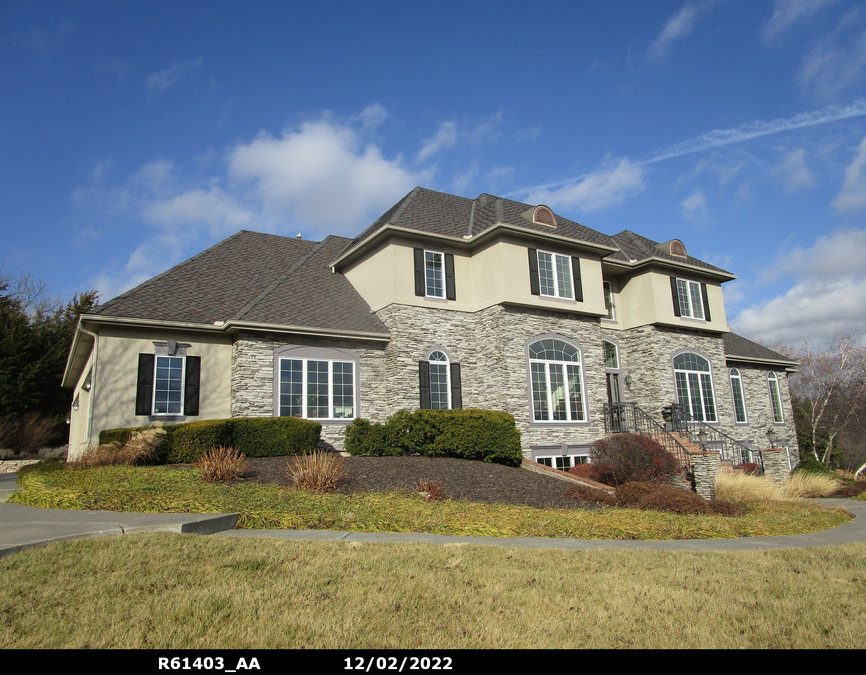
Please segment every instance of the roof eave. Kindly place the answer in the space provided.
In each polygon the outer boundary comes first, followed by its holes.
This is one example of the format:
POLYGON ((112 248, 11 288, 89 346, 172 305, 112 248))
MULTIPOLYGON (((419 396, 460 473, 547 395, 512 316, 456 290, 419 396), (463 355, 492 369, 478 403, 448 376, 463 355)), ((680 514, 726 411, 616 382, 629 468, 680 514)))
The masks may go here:
POLYGON ((299 334, 318 337, 347 338, 380 342, 390 341, 390 334, 371 331, 360 331, 320 327, 237 320, 224 321, 207 324, 188 322, 108 316, 104 315, 84 315, 81 320, 99 324, 152 328, 177 329, 215 333, 231 333, 240 330, 249 330, 299 334))
POLYGON ((724 270, 716 269, 709 269, 690 264, 685 262, 681 263, 662 258, 653 257, 636 260, 632 260, 628 262, 617 260, 603 260, 603 263, 613 265, 620 266, 629 269, 635 269, 646 266, 655 265, 677 269, 686 269, 705 276, 710 276, 726 280, 733 280, 738 278, 738 276, 724 270))
POLYGON ((480 233, 476 235, 458 237, 387 224, 365 239, 352 249, 342 253, 328 265, 335 270, 342 264, 360 255, 363 250, 371 246, 379 240, 391 234, 405 234, 416 238, 421 237, 425 239, 439 241, 462 247, 469 247, 484 239, 504 231, 512 232, 527 237, 535 239, 544 239, 591 250, 597 252, 603 256, 620 250, 610 246, 550 233, 541 232, 501 222, 497 222, 480 233))
POLYGON ((751 356, 744 356, 726 353, 725 357, 727 361, 733 361, 766 365, 771 365, 783 367, 789 372, 797 372, 800 363, 796 361, 777 359, 762 358, 751 356))
POLYGON ((61 383, 61 387, 66 388, 70 388, 74 387, 79 377, 81 368, 77 365, 85 362, 90 352, 93 348, 94 341, 92 337, 82 330, 82 320, 79 319, 67 359, 61 383), (90 343, 83 357, 78 357, 79 348, 84 348, 83 342, 88 342, 90 343))

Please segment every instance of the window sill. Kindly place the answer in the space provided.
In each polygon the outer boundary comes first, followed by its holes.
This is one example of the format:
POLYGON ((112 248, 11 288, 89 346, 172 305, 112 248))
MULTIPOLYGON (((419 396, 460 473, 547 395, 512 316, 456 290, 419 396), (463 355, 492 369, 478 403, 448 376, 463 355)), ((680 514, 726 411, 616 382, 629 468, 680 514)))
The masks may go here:
POLYGON ((148 416, 149 422, 158 422, 181 423, 187 420, 187 416, 180 414, 153 414, 148 416))
POLYGON ((578 304, 578 302, 572 298, 563 297, 540 294, 536 297, 546 300, 569 303, 572 304, 578 304))
POLYGON ((591 425, 591 421, 530 421, 530 427, 535 428, 543 427, 548 428, 575 427, 587 427, 591 425))

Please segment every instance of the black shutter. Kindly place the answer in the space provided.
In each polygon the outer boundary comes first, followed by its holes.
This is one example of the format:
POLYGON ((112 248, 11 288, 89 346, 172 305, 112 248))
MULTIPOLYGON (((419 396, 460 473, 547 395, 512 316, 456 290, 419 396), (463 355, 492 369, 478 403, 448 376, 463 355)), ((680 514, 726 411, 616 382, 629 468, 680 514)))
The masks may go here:
POLYGON ((575 300, 579 302, 583 302, 583 296, 581 275, 579 258, 575 257, 571 257, 572 267, 572 271, 574 284, 575 300))
POLYGON ((419 378, 420 400, 420 409, 431 409, 430 381, 429 363, 426 361, 419 361, 419 378))
POLYGON ((711 317, 708 298, 707 287, 705 283, 700 284, 703 303, 704 313, 704 317, 707 322, 711 321, 711 317))
POLYGON ((446 298, 449 300, 456 300, 455 274, 454 271, 454 255, 448 253, 444 254, 445 270, 446 298))
POLYGON ((531 294, 536 295, 540 295, 540 288, 538 270, 538 263, 537 250, 532 248, 528 249, 529 255, 530 282, 531 290, 531 294))
POLYGON ((671 288, 672 292, 673 305, 674 315, 680 317, 681 315, 679 297, 677 286, 677 281, 675 277, 670 277, 671 288))
POLYGON ((200 375, 201 360, 201 356, 187 356, 185 360, 184 412, 188 416, 199 416, 199 409, 200 375))
POLYGON ((151 415, 152 409, 154 377, 155 355, 151 354, 139 354, 135 410, 135 415, 151 415))
POLYGON ((414 262, 415 284, 415 295, 422 297, 426 295, 426 288, 424 264, 424 249, 414 248, 414 262))
POLYGON ((460 365, 456 363, 452 363, 450 367, 451 393, 451 409, 462 409, 462 399, 461 376, 460 365))

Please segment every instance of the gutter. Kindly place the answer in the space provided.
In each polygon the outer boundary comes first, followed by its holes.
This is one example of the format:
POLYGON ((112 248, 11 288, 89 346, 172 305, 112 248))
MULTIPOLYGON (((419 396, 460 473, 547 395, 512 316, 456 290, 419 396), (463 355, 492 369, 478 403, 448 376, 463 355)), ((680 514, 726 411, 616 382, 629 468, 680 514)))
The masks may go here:
POLYGON ((798 372, 799 362, 793 361, 766 359, 755 357, 751 357, 729 354, 725 353, 725 357, 726 361, 734 361, 746 363, 752 363, 764 365, 774 365, 784 367, 787 372, 798 372))

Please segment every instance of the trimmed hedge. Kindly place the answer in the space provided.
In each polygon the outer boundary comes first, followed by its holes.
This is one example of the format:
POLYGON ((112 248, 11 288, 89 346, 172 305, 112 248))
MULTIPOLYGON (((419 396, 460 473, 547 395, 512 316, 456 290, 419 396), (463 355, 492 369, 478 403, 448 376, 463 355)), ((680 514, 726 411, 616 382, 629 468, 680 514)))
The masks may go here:
POLYGON ((522 460, 520 437, 512 415, 504 412, 474 409, 451 410, 417 410, 413 412, 402 410, 391 416, 385 424, 373 423, 360 418, 353 421, 346 429, 345 450, 351 455, 389 456, 407 454, 415 454, 434 457, 439 456, 477 460, 519 467, 522 460))
MULTIPOLYGON (((237 447, 247 457, 260 457, 294 455, 314 450, 317 446, 321 431, 321 424, 308 420, 291 417, 262 417, 258 418, 236 418, 216 420, 205 420, 161 427, 167 432, 167 455, 164 459, 169 463, 194 463, 199 456, 213 447, 228 446, 237 447)), ((100 432, 99 439, 100 444, 113 443, 123 446, 134 433, 148 427, 110 429, 100 432)))

